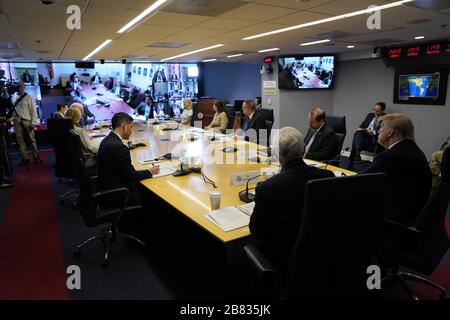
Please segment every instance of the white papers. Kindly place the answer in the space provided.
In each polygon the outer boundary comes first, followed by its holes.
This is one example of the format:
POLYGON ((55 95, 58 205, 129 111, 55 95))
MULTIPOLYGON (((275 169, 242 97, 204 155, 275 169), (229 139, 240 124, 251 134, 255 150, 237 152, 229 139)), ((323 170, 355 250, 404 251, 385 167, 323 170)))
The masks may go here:
MULTIPOLYGON (((178 163, 168 162, 160 162, 158 164, 160 168, 160 172, 157 174, 153 175, 153 178, 156 178, 173 174, 176 171, 178 163)), ((145 165, 150 165, 155 163, 157 162, 146 160, 142 160, 138 162, 145 165)))
POLYGON ((315 161, 310 160, 306 159, 303 159, 304 162, 309 166, 311 166, 319 168, 323 168, 327 165, 326 164, 315 161))
POLYGON ((254 202, 239 206, 233 206, 227 207, 212 211, 205 215, 204 217, 219 227, 226 232, 237 229, 243 227, 248 226, 250 219, 254 206, 254 202))

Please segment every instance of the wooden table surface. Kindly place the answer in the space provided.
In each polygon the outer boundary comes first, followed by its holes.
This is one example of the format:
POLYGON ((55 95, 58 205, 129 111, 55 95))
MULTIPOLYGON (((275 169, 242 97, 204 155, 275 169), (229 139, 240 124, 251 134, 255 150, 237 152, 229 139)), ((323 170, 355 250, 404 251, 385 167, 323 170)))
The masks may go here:
MULTIPOLYGON (((210 142, 210 133, 191 133, 199 129, 180 126, 181 130, 167 131, 162 130, 165 125, 149 125, 145 123, 134 123, 133 134, 130 139, 135 142, 143 142, 148 146, 136 148, 130 152, 134 166, 137 170, 149 168, 149 165, 142 165, 139 161, 156 158, 168 153, 187 156, 194 161, 201 160, 202 170, 206 176, 215 182, 217 190, 211 185, 204 182, 199 173, 192 173, 186 176, 176 177, 170 175, 145 180, 141 182, 145 187, 157 195, 173 207, 226 244, 227 243, 250 235, 249 228, 245 227, 228 232, 224 231, 204 217, 211 209, 210 204, 209 191, 221 191, 221 208, 234 205, 240 205, 244 204, 239 198, 239 192, 245 190, 245 186, 235 186, 230 184, 230 176, 235 173, 258 170, 271 167, 271 164, 259 163, 254 161, 258 149, 266 147, 247 142, 231 140, 210 142), (235 147, 239 150, 234 153, 224 153, 223 148, 227 146, 235 147), (196 141, 191 141, 192 134, 196 137, 196 141)), ((327 166, 327 170, 341 172, 351 176, 355 173, 333 166, 327 166)), ((323 163, 307 160, 319 166, 325 166, 323 163)), ((255 187, 254 183, 249 187, 255 187)))

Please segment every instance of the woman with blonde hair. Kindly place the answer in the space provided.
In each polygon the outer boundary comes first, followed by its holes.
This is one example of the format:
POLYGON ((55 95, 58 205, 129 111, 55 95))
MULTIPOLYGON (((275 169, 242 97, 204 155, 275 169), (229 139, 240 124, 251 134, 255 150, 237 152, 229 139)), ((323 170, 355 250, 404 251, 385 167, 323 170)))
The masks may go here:
POLYGON ((88 168, 94 167, 96 164, 96 157, 98 152, 98 148, 91 144, 90 138, 86 130, 80 126, 81 114, 80 110, 76 108, 71 108, 66 112, 65 117, 72 120, 74 127, 74 131, 80 136, 82 151, 84 155, 85 161, 85 166, 88 168))
POLYGON ((181 124, 188 125, 190 125, 193 114, 193 108, 192 101, 189 99, 187 98, 183 100, 183 111, 181 115, 181 124))

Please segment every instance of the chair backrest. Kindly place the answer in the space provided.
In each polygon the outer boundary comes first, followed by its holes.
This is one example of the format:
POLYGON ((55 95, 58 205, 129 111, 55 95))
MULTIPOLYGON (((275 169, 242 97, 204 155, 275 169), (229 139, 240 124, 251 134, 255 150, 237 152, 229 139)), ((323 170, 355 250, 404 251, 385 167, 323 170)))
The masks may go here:
POLYGON ((56 119, 48 118, 47 121, 47 130, 49 134, 54 150, 55 154, 55 176, 63 178, 76 178, 76 173, 72 167, 68 165, 70 160, 69 157, 69 147, 68 142, 69 136, 69 132, 73 127, 73 123, 71 119, 56 119))
POLYGON ((236 112, 235 114, 235 111, 234 106, 230 106, 229 105, 225 106, 225 111, 227 114, 228 120, 228 124, 226 129, 233 129, 234 121, 236 112))
POLYGON ((257 112, 262 116, 265 121, 265 123, 267 131, 267 138, 266 145, 269 146, 270 144, 270 139, 271 131, 273 126, 274 120, 274 114, 273 109, 260 108, 257 112))
POLYGON ((368 293, 366 284, 368 276, 367 269, 372 263, 372 255, 374 250, 382 216, 386 208, 384 192, 387 184, 387 176, 381 173, 315 180, 307 182, 305 192, 305 199, 300 230, 290 260, 288 268, 287 287, 287 298, 324 298, 331 297, 340 299, 349 298, 364 298, 368 293), (373 193, 367 192, 368 187, 380 193, 375 200, 373 193))
POLYGON ((343 145, 345 138, 345 134, 337 133, 335 133, 336 138, 337 142, 336 150, 335 155, 336 156, 340 154, 343 147, 343 145))
POLYGON ((73 167, 76 173, 79 185, 79 207, 85 224, 90 227, 96 225, 95 220, 98 210, 98 206, 93 197, 94 192, 96 192, 96 189, 92 182, 90 175, 85 167, 80 136, 72 129, 70 129, 68 137, 68 144, 70 148, 69 155, 69 165, 73 167))
POLYGON ((335 133, 339 133, 344 135, 344 139, 345 138, 346 132, 346 117, 344 116, 326 116, 326 122, 328 126, 332 128, 335 133))
POLYGON ((423 274, 431 274, 439 264, 442 258, 446 253, 450 245, 445 223, 447 210, 449 205, 450 197, 450 182, 448 177, 450 164, 450 148, 445 148, 441 166, 442 180, 432 192, 429 199, 415 222, 415 226, 421 233, 417 240, 417 252, 415 252, 417 258, 413 265, 405 265, 423 274))

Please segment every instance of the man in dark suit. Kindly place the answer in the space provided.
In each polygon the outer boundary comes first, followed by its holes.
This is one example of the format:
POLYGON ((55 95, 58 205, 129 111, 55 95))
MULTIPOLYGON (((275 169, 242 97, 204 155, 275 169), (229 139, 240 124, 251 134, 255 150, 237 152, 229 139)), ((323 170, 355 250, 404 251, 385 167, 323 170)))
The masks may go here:
MULTIPOLYGON (((140 195, 137 186, 137 182, 146 179, 151 178, 153 174, 159 173, 159 167, 153 167, 147 170, 136 171, 132 164, 129 149, 125 140, 128 140, 132 132, 132 117, 125 113, 119 112, 114 115, 111 121, 113 130, 101 143, 99 147, 97 163, 98 167, 99 185, 99 190, 104 190, 125 187, 130 191, 128 205, 135 205, 140 204, 140 195)), ((102 204, 106 206, 111 205, 115 205, 113 198, 107 198, 102 204)))
POLYGON ((387 217, 398 222, 412 225, 419 215, 430 195, 432 178, 430 169, 426 158, 424 154, 419 148, 414 141, 414 127, 412 121, 404 114, 397 113, 383 116, 378 138, 378 142, 387 149, 376 156, 373 163, 364 173, 383 172, 387 174, 388 178, 388 192, 389 196, 387 217))
POLYGON ((380 124, 379 118, 385 115, 384 111, 386 107, 385 102, 377 102, 374 107, 373 112, 368 114, 365 119, 360 126, 355 132, 352 142, 352 149, 350 154, 349 161, 348 169, 352 170, 355 161, 361 161, 360 153, 363 150, 375 151, 375 149, 379 152, 385 149, 381 146, 377 147, 377 135, 379 130, 380 124))
POLYGON ((309 180, 333 177, 333 173, 329 171, 307 166, 302 159, 304 148, 303 135, 293 127, 284 127, 274 137, 273 153, 278 155, 281 166, 280 173, 257 185, 255 196, 255 206, 250 221, 249 227, 252 235, 262 240, 260 248, 269 259, 279 270, 284 271, 299 231, 303 208, 305 185, 309 180))
POLYGON ((308 118, 309 124, 309 128, 304 141, 305 145, 305 158, 318 161, 331 160, 336 156, 336 151, 338 143, 334 131, 329 127, 328 127, 325 121, 325 110, 320 107, 315 107, 310 113, 308 118))
POLYGON ((245 100, 243 103, 243 112, 245 116, 242 127, 242 130, 246 141, 250 141, 252 142, 259 143, 259 138, 260 130, 265 130, 266 126, 265 119, 257 112, 255 102, 254 100, 245 100))
POLYGON ((64 119, 65 117, 65 113, 69 108, 68 106, 63 103, 58 103, 57 106, 57 111, 54 116, 54 118, 59 119, 64 119))

